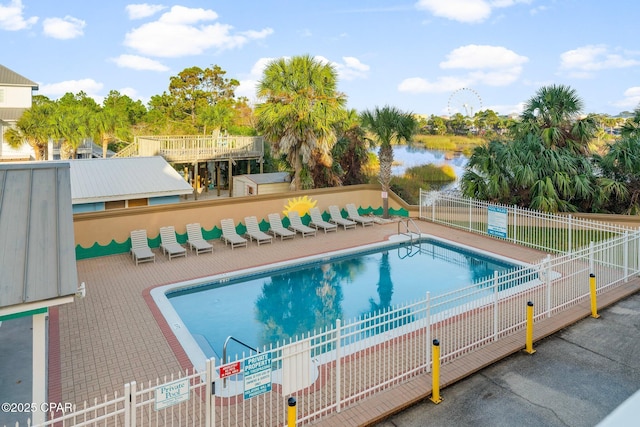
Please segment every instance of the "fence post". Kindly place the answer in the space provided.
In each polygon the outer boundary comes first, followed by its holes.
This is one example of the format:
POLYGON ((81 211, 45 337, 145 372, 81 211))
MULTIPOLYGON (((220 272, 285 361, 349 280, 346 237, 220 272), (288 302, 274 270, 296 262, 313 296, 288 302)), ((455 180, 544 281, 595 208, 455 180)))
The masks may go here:
POLYGON ((552 313, 551 288, 551 255, 547 255, 545 265, 545 273, 546 299, 547 307, 546 305, 547 313, 547 317, 551 317, 552 313))
POLYGON ((205 379, 205 393, 206 397, 205 404, 205 427, 212 427, 212 422, 211 411, 213 395, 213 376, 215 360, 214 358, 210 358, 206 360, 205 379))
POLYGON ((429 361, 431 356, 429 343, 431 342, 431 328, 430 305, 430 293, 428 290, 426 293, 426 323, 427 321, 426 328, 426 352, 425 363, 427 367, 427 372, 429 372, 429 361))
POLYGON ((597 312, 597 298, 596 279, 595 274, 591 273, 589 277, 590 285, 590 292, 591 312, 591 316, 594 318, 598 318, 600 317, 597 312))
POLYGON ((570 213, 568 216, 568 252, 569 254, 573 252, 572 245, 572 231, 573 227, 572 220, 572 216, 570 213))
POLYGON ((494 308, 493 319, 494 339, 495 342, 498 338, 498 331, 499 325, 498 327, 499 311, 498 313, 499 307, 498 303, 499 299, 499 274, 496 269, 494 272, 494 308))
POLYGON ((131 395, 130 384, 126 383, 124 386, 124 423, 124 427, 129 427, 131 422, 131 404, 130 406, 131 399, 131 395))
POLYGON ((518 242, 517 233, 517 228, 518 224, 517 219, 517 205, 513 205, 512 207, 513 217, 513 236, 512 240, 514 244, 518 242))
POLYGON ((628 248, 629 244, 629 235, 628 231, 625 231, 624 238, 623 256, 624 280, 625 283, 628 282, 629 270, 629 258, 628 254, 629 254, 628 248))
POLYGON ((336 318, 336 335, 335 333, 336 341, 336 385, 335 390, 336 396, 336 412, 340 414, 341 408, 341 362, 340 358, 341 342, 341 320, 336 318))
POLYGON ((440 352, 439 341, 436 339, 434 339, 432 349, 432 395, 430 399, 433 403, 438 404, 442 401, 440 394, 439 386, 440 364, 440 352))
POLYGON ((296 404, 296 400, 293 396, 288 399, 287 421, 287 427, 295 427, 296 425, 297 417, 296 404))
POLYGON ((137 386, 136 381, 132 381, 130 384, 130 421, 129 427, 136 427, 136 423, 137 417, 136 408, 137 404, 136 400, 137 386))
POLYGON ((534 304, 530 300, 527 304, 527 314, 526 337, 526 346, 525 351, 529 354, 535 353, 535 350, 533 348, 533 320, 534 304))

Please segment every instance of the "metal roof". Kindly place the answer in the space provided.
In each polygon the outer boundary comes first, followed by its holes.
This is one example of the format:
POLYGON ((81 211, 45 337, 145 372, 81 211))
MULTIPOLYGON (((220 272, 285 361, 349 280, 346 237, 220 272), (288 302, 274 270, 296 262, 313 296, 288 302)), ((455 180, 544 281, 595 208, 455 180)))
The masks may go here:
POLYGON ((4 66, 0 64, 0 86, 27 86, 37 90, 38 88, 38 84, 26 78, 4 66))
POLYGON ((162 157, 147 157, 84 159, 78 159, 70 161, 71 169, 71 191, 72 203, 76 204, 158 197, 177 195, 192 194, 193 189, 176 170, 171 167, 162 157))
POLYGON ((71 199, 69 164, 60 162, 26 162, 18 163, 0 164, 0 309, 13 306, 19 307, 25 304, 30 307, 39 302, 41 306, 57 305, 56 298, 69 296, 75 294, 78 287, 71 199))
POLYGON ((26 109, 27 108, 0 108, 0 120, 10 122, 16 122, 21 116, 26 109))

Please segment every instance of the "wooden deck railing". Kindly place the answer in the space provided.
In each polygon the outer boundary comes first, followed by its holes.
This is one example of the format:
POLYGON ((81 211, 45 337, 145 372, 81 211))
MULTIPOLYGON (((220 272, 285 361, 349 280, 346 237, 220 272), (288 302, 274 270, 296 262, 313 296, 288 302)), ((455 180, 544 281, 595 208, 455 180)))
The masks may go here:
POLYGON ((147 156, 162 156, 169 162, 241 159, 258 159, 264 156, 264 143, 262 137, 222 135, 213 136, 191 135, 180 135, 178 136, 138 136, 131 145, 116 154, 116 157, 147 156))

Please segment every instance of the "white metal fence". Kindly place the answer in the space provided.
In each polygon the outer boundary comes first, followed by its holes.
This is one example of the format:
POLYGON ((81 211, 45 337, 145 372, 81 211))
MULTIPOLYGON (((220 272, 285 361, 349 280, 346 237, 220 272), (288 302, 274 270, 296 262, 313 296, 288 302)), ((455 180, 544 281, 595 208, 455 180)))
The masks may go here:
MULTIPOLYGON (((208 361, 205 372, 194 372, 142 385, 134 383, 126 384, 122 395, 89 404, 63 415, 55 414, 44 426, 284 426, 287 420, 287 399, 295 396, 297 403, 297 424, 304 425, 335 412, 372 394, 430 370, 432 339, 439 339, 443 369, 453 360, 525 327, 527 302, 534 302, 536 319, 547 317, 589 298, 589 280, 591 273, 596 276, 598 294, 619 285, 640 273, 640 231, 612 230, 612 238, 597 241, 563 255, 549 256, 529 266, 519 267, 475 283, 470 286, 437 296, 426 295, 423 299, 347 322, 337 321, 335 327, 263 349, 257 354, 239 355, 220 366, 212 359, 208 361), (262 362, 262 370, 256 369, 258 357, 262 362)), ((416 243, 415 250, 423 249, 416 243)))
POLYGON ((568 253, 588 245, 589 243, 608 239, 635 230, 634 228, 624 227, 609 223, 578 218, 569 215, 542 212, 516 206, 501 205, 459 196, 453 193, 429 192, 421 190, 420 194, 419 217, 425 220, 486 235, 496 236, 491 229, 491 213, 498 210, 506 214, 506 236, 501 237, 505 240, 538 249, 558 253, 568 253))

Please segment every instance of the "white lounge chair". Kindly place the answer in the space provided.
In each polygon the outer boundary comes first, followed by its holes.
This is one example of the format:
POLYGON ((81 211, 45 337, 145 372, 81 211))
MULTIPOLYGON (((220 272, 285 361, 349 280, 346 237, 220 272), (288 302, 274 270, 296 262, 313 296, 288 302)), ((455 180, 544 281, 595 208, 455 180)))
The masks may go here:
POLYGON ((256 216, 249 216, 245 218, 245 225, 247 229, 246 236, 249 237, 250 241, 256 240, 258 246, 264 243, 272 243, 273 237, 260 230, 258 222, 256 216))
POLYGON ((343 226, 345 230, 351 228, 355 228, 357 224, 356 222, 342 217, 340 210, 336 205, 329 206, 330 219, 329 221, 334 223, 339 226, 343 226))
POLYGON ((268 214, 268 219, 270 226, 270 232, 276 237, 280 237, 281 241, 285 239, 294 238, 296 234, 295 232, 288 229, 283 226, 281 216, 277 213, 268 214))
POLYGON ((197 256, 198 254, 203 253, 209 252, 213 253, 213 246, 204 239, 202 235, 202 229, 200 223, 192 223, 186 225, 187 235, 187 243, 190 249, 195 251, 197 256))
POLYGON ((358 211, 354 204, 346 204, 347 214, 347 218, 362 224, 363 227, 369 226, 373 226, 375 222, 373 218, 365 217, 361 216, 358 211))
POLYGON ((155 264, 155 254, 151 250, 148 244, 148 242, 146 230, 142 229, 140 230, 135 230, 130 232, 131 243, 131 247, 130 251, 133 259, 136 263, 136 265, 143 262, 153 261, 155 264))
POLYGON ((176 237, 175 230, 173 226, 160 227, 161 246, 160 246, 164 254, 168 255, 170 260, 173 258, 182 256, 186 257, 187 253, 186 249, 177 242, 176 237))
POLYGON ((231 244, 232 251, 236 247, 247 246, 248 241, 237 233, 235 225, 233 219, 221 219, 222 230, 222 234, 221 239, 226 243, 224 245, 231 244))
POLYGON ((328 222, 324 220, 318 208, 314 207, 308 211, 311 217, 311 221, 309 225, 313 227, 317 230, 321 228, 323 229, 325 233, 332 231, 337 231, 337 225, 333 223, 328 222))
POLYGON ((316 229, 310 227, 303 224, 298 212, 296 211, 290 211, 288 217, 290 222, 290 226, 289 228, 293 231, 301 233, 304 238, 308 236, 316 236, 316 229))

